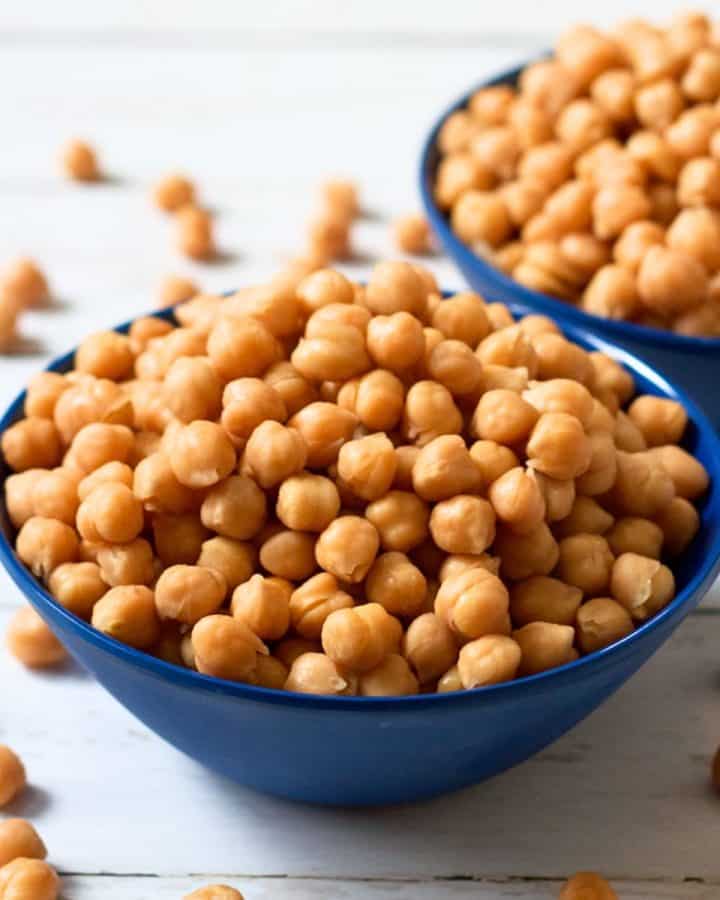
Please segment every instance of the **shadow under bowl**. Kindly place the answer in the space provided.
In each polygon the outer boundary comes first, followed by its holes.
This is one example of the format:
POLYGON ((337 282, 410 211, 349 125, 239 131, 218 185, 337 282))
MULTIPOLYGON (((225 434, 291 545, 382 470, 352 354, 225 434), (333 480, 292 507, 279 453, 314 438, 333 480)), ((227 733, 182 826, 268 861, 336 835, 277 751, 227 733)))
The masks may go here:
MULTIPOLYGON (((259 791, 307 803, 349 806, 381 805, 421 800, 478 783, 532 756, 584 718, 620 687, 656 650, 703 597, 720 570, 720 441, 702 412, 687 397, 641 361, 584 330, 565 326, 565 335, 587 349, 607 352, 632 371, 639 391, 680 400, 687 408, 690 418, 685 444, 708 468, 712 484, 700 507, 702 530, 675 567, 678 595, 663 611, 616 644, 557 669, 504 684, 463 692, 394 698, 326 697, 294 694, 220 680, 169 664, 103 635, 59 605, 19 561, 13 548, 15 534, 3 502, 1 513, 0 560, 20 590, 76 658, 110 694, 162 738, 212 770, 259 791)), ((17 397, 0 421, 0 433, 22 417, 24 393, 17 397)), ((54 362, 49 369, 66 372, 71 366, 73 353, 54 362)), ((3 480, 9 472, 2 462, 3 480)), ((170 310, 158 314, 171 319, 170 310)))
POLYGON ((715 381, 720 377, 720 338, 690 337, 629 322, 613 320, 585 312, 569 303, 527 288, 511 278, 477 254, 455 235, 445 214, 435 203, 433 191, 436 171, 440 158, 437 142, 439 132, 447 118, 454 112, 466 107, 473 94, 481 88, 504 84, 515 85, 525 64, 477 85, 450 106, 440 117, 432 128, 423 147, 420 164, 420 192, 425 211, 432 228, 448 256, 455 262, 470 286, 488 300, 513 304, 527 313, 540 313, 550 316, 561 324, 566 323, 587 329, 623 347, 669 377, 703 408, 716 428, 720 428, 720 392, 715 381))

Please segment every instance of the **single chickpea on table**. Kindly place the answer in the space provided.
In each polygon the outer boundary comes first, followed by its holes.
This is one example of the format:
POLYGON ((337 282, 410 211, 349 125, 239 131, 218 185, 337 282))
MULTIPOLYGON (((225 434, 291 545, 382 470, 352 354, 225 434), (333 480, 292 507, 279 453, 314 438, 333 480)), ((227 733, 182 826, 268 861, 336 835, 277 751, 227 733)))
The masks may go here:
MULTIPOLYGON (((281 279, 222 298, 202 294, 178 305, 175 321, 138 319, 126 337, 109 331, 87 337, 76 351, 74 372, 36 375, 29 386, 24 417, 3 434, 2 451, 13 474, 6 479, 6 502, 20 559, 64 607, 113 639, 208 675, 276 689, 334 695, 391 696, 470 689, 547 671, 620 640, 670 602, 676 592, 672 566, 700 528, 696 504, 709 486, 705 467, 680 445, 689 419, 678 402, 653 396, 635 396, 632 376, 606 354, 584 350, 566 339, 551 319, 533 315, 515 322, 506 308, 465 291, 441 302, 433 275, 411 262, 382 262, 363 288, 329 268, 309 272, 295 284, 281 279)), ((27 665, 52 665, 65 655, 43 622, 28 608, 11 624, 7 642, 27 665)), ((332 190, 325 199, 355 215, 348 190, 332 190)))
POLYGON ((447 117, 437 137, 441 156, 435 176, 434 197, 458 237, 522 285, 576 305, 592 314, 671 330, 689 336, 720 337, 720 257, 720 54, 716 42, 717 28, 704 14, 679 14, 664 28, 636 19, 606 33, 588 25, 575 25, 559 38, 553 57, 525 66, 515 86, 505 84, 479 89, 464 108, 447 117))

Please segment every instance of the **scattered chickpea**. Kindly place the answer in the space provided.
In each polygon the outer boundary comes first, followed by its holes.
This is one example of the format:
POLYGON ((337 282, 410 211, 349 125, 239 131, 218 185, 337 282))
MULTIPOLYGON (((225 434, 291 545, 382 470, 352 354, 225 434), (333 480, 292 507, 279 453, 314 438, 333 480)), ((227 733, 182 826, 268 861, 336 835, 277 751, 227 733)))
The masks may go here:
POLYGON ((593 872, 578 872, 565 882, 559 895, 559 900, 618 900, 617 894, 606 880, 601 876, 593 872))
POLYGON ((192 181, 183 175, 173 174, 164 177, 156 184, 153 190, 153 200, 156 206, 166 212, 175 212, 183 207, 193 203, 195 199, 195 187, 192 181))
POLYGON ((10 747, 0 744, 0 808, 8 805, 25 789, 27 782, 26 774, 24 766, 20 759, 10 747))
POLYGON ((429 225, 425 217, 417 212, 400 216, 393 225, 393 235, 397 248, 402 252, 417 255, 427 254, 431 248, 431 233, 429 225))
POLYGON ((37 859, 42 860, 46 858, 47 850, 42 840, 32 825, 24 819, 12 818, 0 822, 0 868, 17 859, 37 859))
POLYGON ((79 181, 92 182, 100 180, 102 176, 94 149, 84 141, 75 139, 64 146, 62 153, 62 165, 66 176, 73 180, 79 181))
POLYGON ((45 861, 38 859, 29 859, 20 857, 0 868, 0 896, 9 900, 54 900, 59 897, 60 881, 55 871, 45 861))
POLYGON ((44 274, 37 264, 31 258, 18 258, 3 270, 0 276, 0 290, 4 301, 7 301, 17 310, 38 306, 48 301, 50 294, 47 280, 44 274))
POLYGON ((211 885, 200 888, 185 896, 184 900, 244 900, 243 895, 237 890, 226 885, 211 885))

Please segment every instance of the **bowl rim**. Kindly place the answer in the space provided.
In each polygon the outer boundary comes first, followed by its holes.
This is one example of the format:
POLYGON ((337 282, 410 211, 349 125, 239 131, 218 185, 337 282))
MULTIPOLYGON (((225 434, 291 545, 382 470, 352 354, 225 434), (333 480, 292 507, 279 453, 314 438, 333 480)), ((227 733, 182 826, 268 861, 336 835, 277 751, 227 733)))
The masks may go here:
MULTIPOLYGON (((529 690, 542 690, 555 682, 590 675, 607 667, 668 620, 693 606, 699 589, 720 573, 720 530, 703 560, 684 587, 665 608, 622 639, 606 647, 559 667, 508 682, 461 691, 394 697, 331 696, 296 693, 225 680, 180 667, 124 644, 100 632, 59 604, 45 588, 19 560, 3 528, 0 532, 0 561, 18 588, 38 609, 47 610, 52 618, 62 620, 63 625, 95 648, 162 680, 187 689, 197 689, 245 700, 299 708, 346 710, 350 709, 407 711, 438 706, 449 709, 484 699, 511 698, 529 690)), ((699 437, 710 445, 711 459, 719 461, 710 478, 720 486, 720 438, 701 409, 681 390, 669 383, 663 375, 623 348, 597 335, 563 322, 560 326, 566 336, 584 347, 609 353, 635 375, 640 375, 662 394, 682 403, 699 437)), ((22 416, 26 390, 22 389, 0 418, 0 436, 22 416)), ((64 371, 72 364, 75 349, 52 360, 44 371, 64 371)), ((174 322, 174 306, 144 314, 174 322)), ((526 315, 523 305, 511 303, 507 304, 516 316, 526 315)), ((112 329, 126 333, 135 318, 112 329)), ((443 292, 445 298, 455 292, 443 292)))
POLYGON ((632 339, 637 342, 671 349, 720 355, 720 337, 697 337, 678 334, 662 329, 608 318, 582 310, 569 303, 526 287, 510 277, 476 253, 459 239, 451 228, 445 215, 435 202, 432 189, 439 131, 451 114, 466 107, 473 94, 480 89, 515 82, 526 66, 548 57, 547 52, 485 79, 466 91, 446 108, 432 126, 421 150, 419 173, 419 188, 424 209, 434 231, 453 260, 460 263, 462 271, 471 266, 481 271, 492 292, 498 294, 488 299, 502 301, 503 295, 525 305, 533 312, 543 313, 557 319, 588 328, 601 328, 619 341, 632 339))

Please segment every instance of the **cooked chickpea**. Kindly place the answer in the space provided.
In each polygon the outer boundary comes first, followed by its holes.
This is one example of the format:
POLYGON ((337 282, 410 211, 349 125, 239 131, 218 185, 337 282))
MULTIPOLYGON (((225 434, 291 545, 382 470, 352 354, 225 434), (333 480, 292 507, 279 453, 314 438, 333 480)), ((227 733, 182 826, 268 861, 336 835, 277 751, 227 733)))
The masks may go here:
POLYGON ((117 382, 129 376, 132 370, 135 358, 127 336, 114 331, 103 331, 91 335, 83 340, 75 353, 75 367, 77 371, 86 372, 100 378, 107 378, 117 382))
POLYGON ((206 494, 200 509, 200 518, 205 527, 224 536, 238 540, 246 540, 255 536, 264 525, 267 513, 267 503, 265 495, 252 479, 243 475, 235 475, 227 478, 216 485, 206 494))
POLYGON ((67 657, 66 650, 41 617, 28 605, 18 610, 11 619, 6 632, 6 644, 10 653, 27 667, 34 668, 45 668, 54 666, 64 661, 67 657))
POLYGON ((481 341, 476 350, 476 354, 484 366, 495 365, 526 368, 529 377, 535 377, 537 370, 537 358, 533 343, 518 325, 503 326, 481 341))
POLYGON ((538 420, 530 436, 527 446, 528 465, 553 478, 560 479, 570 479, 578 477, 588 470, 592 454, 592 446, 578 419, 567 413, 543 413, 538 420))
POLYGON ((541 575, 535 575, 514 584, 510 590, 510 613, 514 624, 519 628, 534 622, 545 622, 562 625, 573 625, 584 594, 579 588, 554 578, 541 575))
POLYGON ((205 261, 213 259, 216 255, 216 249, 213 236, 212 219, 208 211, 190 203, 177 210, 175 216, 177 227, 177 241, 178 249, 186 256, 197 261, 205 261))
POLYGON ((469 451, 471 457, 480 474, 482 485, 487 486, 499 478, 508 471, 519 464, 518 458, 512 449, 492 440, 477 440, 470 446, 469 451))
POLYGON ((292 584, 284 579, 275 577, 265 577, 259 574, 253 574, 250 579, 236 587, 232 596, 232 615, 244 623, 259 637, 264 640, 278 640, 286 634, 290 623, 290 610, 289 603, 293 588, 292 584))
POLYGON ((295 414, 288 422, 288 426, 297 430, 304 439, 307 449, 307 467, 314 468, 328 466, 337 460, 340 449, 344 443, 350 440, 358 421, 357 417, 354 413, 327 402, 316 402, 308 405, 295 414))
POLYGON ((60 604, 71 612, 83 619, 90 619, 95 603, 108 591, 108 585, 102 576, 100 566, 95 562, 88 562, 66 563, 59 566, 52 572, 48 582, 49 589, 53 596, 60 604))
POLYGON ((176 621, 186 625, 193 625, 202 618, 216 612, 222 604, 227 592, 227 585, 223 576, 217 570, 195 565, 175 565, 164 569, 155 586, 155 605, 160 619, 176 621))
POLYGON ((66 144, 62 152, 62 167, 67 177, 77 181, 91 182, 100 180, 102 176, 94 149, 87 143, 81 140, 75 139, 66 144))
POLYGON ((412 385, 406 396, 403 420, 403 432, 407 439, 422 447, 438 436, 444 434, 458 434, 462 429, 463 422, 462 415, 453 400, 451 393, 442 385, 432 381, 422 380, 412 385))
POLYGON ((575 630, 571 626, 536 620, 512 632, 512 638, 519 647, 521 656, 518 672, 521 676, 533 675, 565 664, 576 658, 573 648, 575 630))
POLYGON ((656 516, 655 520, 663 532, 664 538, 663 548, 670 557, 678 557, 687 548, 699 530, 700 524, 699 515, 692 503, 681 497, 676 497, 656 516))
POLYGON ((287 479, 280 485, 276 508, 276 513, 281 522, 288 528, 298 531, 322 532, 336 516, 340 508, 340 498, 335 484, 329 479, 319 475, 304 472, 287 479))
POLYGON ((565 882, 559 896, 559 900, 618 900, 617 895, 608 882, 601 876, 593 872, 578 872, 565 882))
POLYGON ((606 539, 602 535, 580 533, 561 539, 559 546, 559 557, 558 570, 559 576, 565 583, 580 588, 585 594, 598 595, 608 588, 615 559, 606 539))
POLYGON ((289 417, 304 407, 318 399, 317 393, 312 384, 299 374, 291 363, 282 361, 269 366, 262 379, 276 391, 284 403, 289 417))
POLYGON ((492 634, 483 636, 464 645, 460 651, 457 666, 458 674, 463 688, 470 689, 510 681, 515 677, 521 658, 521 649, 511 637, 492 634))
MULTIPOLYGON (((244 900, 243 894, 233 888, 226 885, 210 885, 196 890, 186 896, 183 900, 244 900)), ((269 658, 259 657, 258 662, 269 658)))
POLYGON ((458 554, 444 555, 438 571, 438 579, 441 583, 457 574, 461 574, 473 568, 481 568, 495 575, 499 575, 500 560, 486 553, 477 555, 469 554, 458 554))
MULTIPOLYGON (((93 472, 106 463, 115 461, 125 463, 129 460, 134 449, 134 435, 130 428, 123 425, 115 425, 103 423, 91 423, 80 429, 74 437, 68 452, 73 467, 80 469, 84 474, 93 472)), ((67 466, 68 459, 64 461, 67 466)))
POLYGON ((284 689, 294 692, 324 695, 337 695, 354 693, 352 683, 332 660, 327 656, 321 653, 305 653, 297 658, 292 664, 284 689))
POLYGON ((635 620, 642 621, 648 618, 668 604, 675 594, 675 579, 669 568, 658 561, 632 552, 625 552, 615 560, 610 581, 610 590, 613 598, 625 608, 635 620))
POLYGON ((167 212, 175 212, 185 206, 194 202, 195 198, 195 187, 192 181, 184 175, 178 174, 171 174, 161 179, 155 186, 153 190, 153 199, 156 206, 167 212))
POLYGON ((547 381, 537 382, 532 382, 527 390, 523 391, 522 398, 533 406, 540 414, 549 413, 565 413, 575 417, 585 428, 589 424, 593 410, 593 400, 592 396, 586 387, 576 381, 566 378, 555 378, 547 381))
POLYGON ((389 316, 397 312, 420 313, 425 304, 426 288, 423 280, 414 267, 410 263, 388 261, 379 263, 374 267, 367 285, 365 297, 366 304, 373 314, 389 316))
POLYGON ((238 445, 248 438, 258 426, 269 421, 284 422, 287 417, 287 409, 279 393, 271 386, 257 378, 246 377, 235 379, 227 384, 222 393, 222 401, 223 409, 221 421, 223 427, 238 445))
POLYGON ((583 293, 581 305, 586 312, 612 319, 625 320, 633 318, 638 311, 639 301, 635 279, 628 269, 619 265, 606 265, 597 271, 583 293))
POLYGON ((157 555, 164 565, 168 566, 178 564, 194 564, 199 556, 203 542, 210 537, 210 533, 194 512, 176 515, 169 515, 161 513, 154 514, 152 518, 152 526, 155 549, 157 555))
POLYGON ((426 503, 413 493, 397 490, 393 490, 367 506, 365 513, 366 517, 377 529, 383 549, 407 552, 422 543, 429 534, 430 511, 426 503))
POLYGON ((541 523, 537 528, 527 534, 519 535, 506 528, 498 528, 493 550, 501 558, 501 575, 513 581, 525 579, 533 575, 547 575, 553 570, 559 559, 559 547, 546 523, 541 523))
MULTIPOLYGON (((172 306, 185 302, 201 293, 196 283, 190 279, 182 276, 170 275, 163 280, 158 293, 157 304, 160 308, 172 306)), ((130 335, 132 348, 133 344, 132 334, 130 335)))
POLYGON ((486 310, 486 305, 480 296, 471 292, 460 292, 440 303, 435 310, 432 317, 432 325, 441 332, 447 339, 461 341, 473 348, 492 331, 486 310))
POLYGON ((636 424, 627 415, 624 411, 619 410, 616 414, 613 436, 618 450, 628 453, 637 453, 647 449, 647 445, 644 436, 636 424))
POLYGON ((389 490, 395 477, 397 465, 396 452, 391 442, 385 434, 377 433, 350 441, 342 446, 338 458, 338 474, 343 483, 358 497, 370 502, 384 496, 389 490))
POLYGON ((251 545, 227 537, 215 536, 203 542, 196 564, 214 570, 223 577, 229 590, 233 590, 239 584, 248 580, 254 572, 256 557, 256 553, 251 545))
POLYGON ((545 499, 537 481, 523 467, 516 467, 504 473, 489 486, 488 497, 498 519, 516 533, 525 533, 534 529, 544 520, 546 513, 545 499))
POLYGON ((103 541, 111 543, 126 543, 133 540, 138 536, 144 525, 144 521, 142 504, 134 495, 131 489, 119 482, 107 482, 96 487, 79 506, 77 513, 77 529, 83 539, 93 541, 103 541))
POLYGON ((220 377, 227 381, 238 378, 259 376, 280 358, 280 349, 276 339, 266 326, 256 319, 248 316, 235 318, 221 317, 211 331, 207 340, 207 354, 220 377))
POLYGON ((667 444, 675 444, 680 441, 687 425, 688 417, 683 407, 679 402, 665 398, 643 395, 635 399, 627 410, 630 418, 640 429, 648 446, 652 447, 667 444))
POLYGON ((427 581, 421 571, 403 554, 392 550, 379 556, 370 569, 365 584, 366 595, 369 602, 381 604, 390 614, 400 617, 414 617, 423 609, 427 594, 427 581))
POLYGON ((427 501, 446 500, 458 494, 470 493, 481 487, 482 475, 472 458, 462 438, 456 435, 444 435, 436 438, 422 448, 414 462, 412 470, 412 484, 415 491, 421 498, 427 501))
POLYGON ((32 515, 22 526, 16 540, 16 552, 21 561, 28 566, 34 575, 46 580, 59 565, 74 561, 78 556, 79 543, 77 535, 73 528, 60 521, 32 515))
POLYGON ((6 461, 10 468, 19 473, 32 468, 51 468, 60 464, 61 450, 61 442, 58 430, 52 420, 33 416, 13 424, 3 433, 0 445, 6 461))
POLYGON ((10 747, 0 744, 0 808, 9 805, 25 788, 27 783, 26 772, 23 764, 18 756, 10 747))
POLYGON ((341 516, 333 521, 319 536, 315 548, 315 556, 320 567, 345 582, 358 583, 364 580, 375 560, 380 544, 378 532, 374 525, 365 518, 357 516, 341 516))
POLYGON ((632 119, 634 112, 633 103, 635 88, 635 81, 633 73, 629 70, 618 68, 612 68, 598 75, 593 81, 590 87, 591 96, 595 102, 613 121, 622 123, 632 119))
POLYGON ((24 406, 25 416, 29 418, 36 417, 53 419, 55 406, 60 395, 70 386, 70 382, 60 373, 47 371, 38 373, 31 378, 27 388, 24 406))
POLYGON ((275 421, 269 420, 258 424, 251 434, 246 446, 243 461, 243 469, 265 490, 272 488, 291 476, 301 472, 307 460, 307 450, 304 438, 298 430, 286 427, 275 421))
POLYGON ((598 597, 587 601, 578 609, 576 623, 577 637, 578 643, 584 653, 591 653, 604 648, 631 633, 633 629, 632 619, 624 607, 613 599, 606 597, 598 597))
POLYGON ((443 340, 431 352, 427 360, 428 375, 448 389, 453 396, 458 397, 463 401, 477 400, 483 383, 483 366, 466 343, 456 340, 443 340))
POLYGON ((335 664, 348 671, 357 672, 367 672, 378 666, 387 655, 397 650, 402 634, 402 627, 397 619, 390 615, 382 605, 375 603, 368 603, 352 608, 341 608, 329 613, 322 626, 322 648, 335 664))
POLYGON ((42 305, 48 301, 50 296, 47 279, 42 271, 32 259, 26 258, 19 258, 15 260, 0 273, 0 292, 10 308, 17 312, 25 308, 42 305))
POLYGON ((91 619, 93 627, 116 640, 138 649, 146 649, 152 646, 160 635, 160 625, 156 609, 153 592, 149 587, 137 585, 124 585, 111 588, 94 606, 91 619))
POLYGON ((438 681, 437 688, 437 693, 445 693, 463 690, 464 686, 460 677, 457 665, 453 665, 438 681))
POLYGON ((222 385, 209 360, 203 357, 181 357, 172 363, 165 377, 163 385, 167 406, 175 417, 187 425, 197 419, 215 419, 219 415, 221 407, 222 385))
POLYGON ((175 476, 180 483, 193 489, 206 488, 217 484, 229 475, 236 463, 236 453, 226 431, 218 423, 202 420, 196 420, 179 429, 172 441, 172 449, 169 455, 170 465, 175 476))
POLYGON ((312 333, 307 332, 292 352, 291 361, 296 370, 309 380, 318 381, 324 380, 341 381, 364 374, 370 367, 370 360, 367 353, 364 335, 356 326, 337 321, 333 322, 316 323, 312 333))
POLYGON ((512 230, 512 225, 507 208, 502 198, 493 192, 477 190, 468 190, 460 196, 453 206, 451 214, 451 222, 453 229, 464 243, 472 245, 480 243, 493 247, 497 247, 508 238, 512 230))
POLYGON ((421 684, 427 684, 439 678, 454 665, 458 657, 458 645, 452 631, 445 621, 434 613, 428 612, 420 615, 409 624, 403 638, 402 653, 421 684))
POLYGON ((370 671, 360 675, 358 682, 358 693, 362 696, 384 697, 413 695, 419 693, 419 685, 406 660, 398 654, 390 654, 376 667, 370 671))
POLYGON ((490 634, 509 634, 510 627, 508 591, 500 578, 481 568, 474 568, 445 580, 440 586, 435 598, 435 613, 442 618, 462 640, 471 640, 490 634))
POLYGON ((195 662, 198 671, 204 674, 233 681, 246 681, 251 678, 256 666, 259 655, 269 655, 266 646, 256 634, 243 621, 227 615, 216 614, 203 617, 193 626, 191 639, 195 662))
POLYGON ((652 518, 663 510, 671 501, 675 493, 673 480, 661 463, 650 452, 639 452, 631 453, 617 451, 617 476, 609 497, 616 511, 625 515, 652 518))
POLYGON ((617 520, 612 527, 606 534, 606 538, 614 555, 617 557, 624 553, 629 552, 655 559, 660 559, 664 536, 662 529, 652 520, 635 517, 625 517, 617 520))
POLYGON ((703 303, 707 288, 707 276, 703 266, 692 256, 682 251, 654 246, 647 251, 638 273, 638 292, 643 303, 648 309, 661 315, 677 315, 703 303))
POLYGON ((402 372, 414 366, 421 358, 425 350, 425 338, 421 322, 408 312, 400 311, 387 316, 377 315, 369 322, 367 330, 367 348, 376 365, 381 368, 396 372, 402 372))
POLYGON ((55 870, 43 860, 39 859, 19 857, 0 868, 0 896, 7 900, 58 900, 60 888, 60 881, 55 870))
POLYGON ((515 444, 528 437, 538 420, 538 411, 516 392, 504 389, 485 391, 478 404, 472 417, 471 433, 484 440, 496 442, 500 444, 515 444))
POLYGON ((393 235, 396 246, 402 252, 417 255, 429 254, 431 247, 431 232, 429 224, 425 216, 419 213, 410 213, 397 218, 393 224, 393 235))
MULTIPOLYGON (((132 486, 133 492, 148 511, 178 514, 188 511, 197 505, 191 488, 181 483, 177 478, 171 466, 169 455, 161 451, 152 453, 139 461, 134 471, 132 486)), ((81 484, 81 491, 85 482, 85 478, 81 484)))
POLYGON ((495 537, 495 511, 489 502, 482 498, 465 494, 459 494, 452 498, 441 501, 432 510, 429 526, 434 542, 449 553, 459 553, 480 554, 489 547, 495 537))
POLYGON ((335 610, 353 607, 353 598, 347 593, 339 588, 337 579, 331 573, 323 572, 312 577, 293 591, 290 600, 290 614, 292 626, 300 636, 311 639, 319 639, 325 619, 335 610))
POLYGON ((315 556, 315 549, 316 539, 314 535, 302 532, 283 529, 269 537, 261 544, 259 556, 260 564, 272 575, 294 581, 301 581, 310 577, 315 571, 317 567, 315 556))
POLYGON ((590 497, 580 495, 575 498, 571 511, 562 521, 555 523, 554 530, 557 536, 561 538, 568 537, 579 534, 605 534, 612 526, 615 518, 596 501, 590 497))
POLYGON ((47 854, 46 848, 42 840, 34 828, 28 821, 18 818, 11 818, 0 822, 0 869, 18 858, 44 860, 47 854))
POLYGON ((31 510, 33 515, 59 520, 69 525, 74 525, 78 504, 78 482, 74 476, 69 470, 61 468, 48 471, 40 471, 33 479, 30 491, 31 510))

